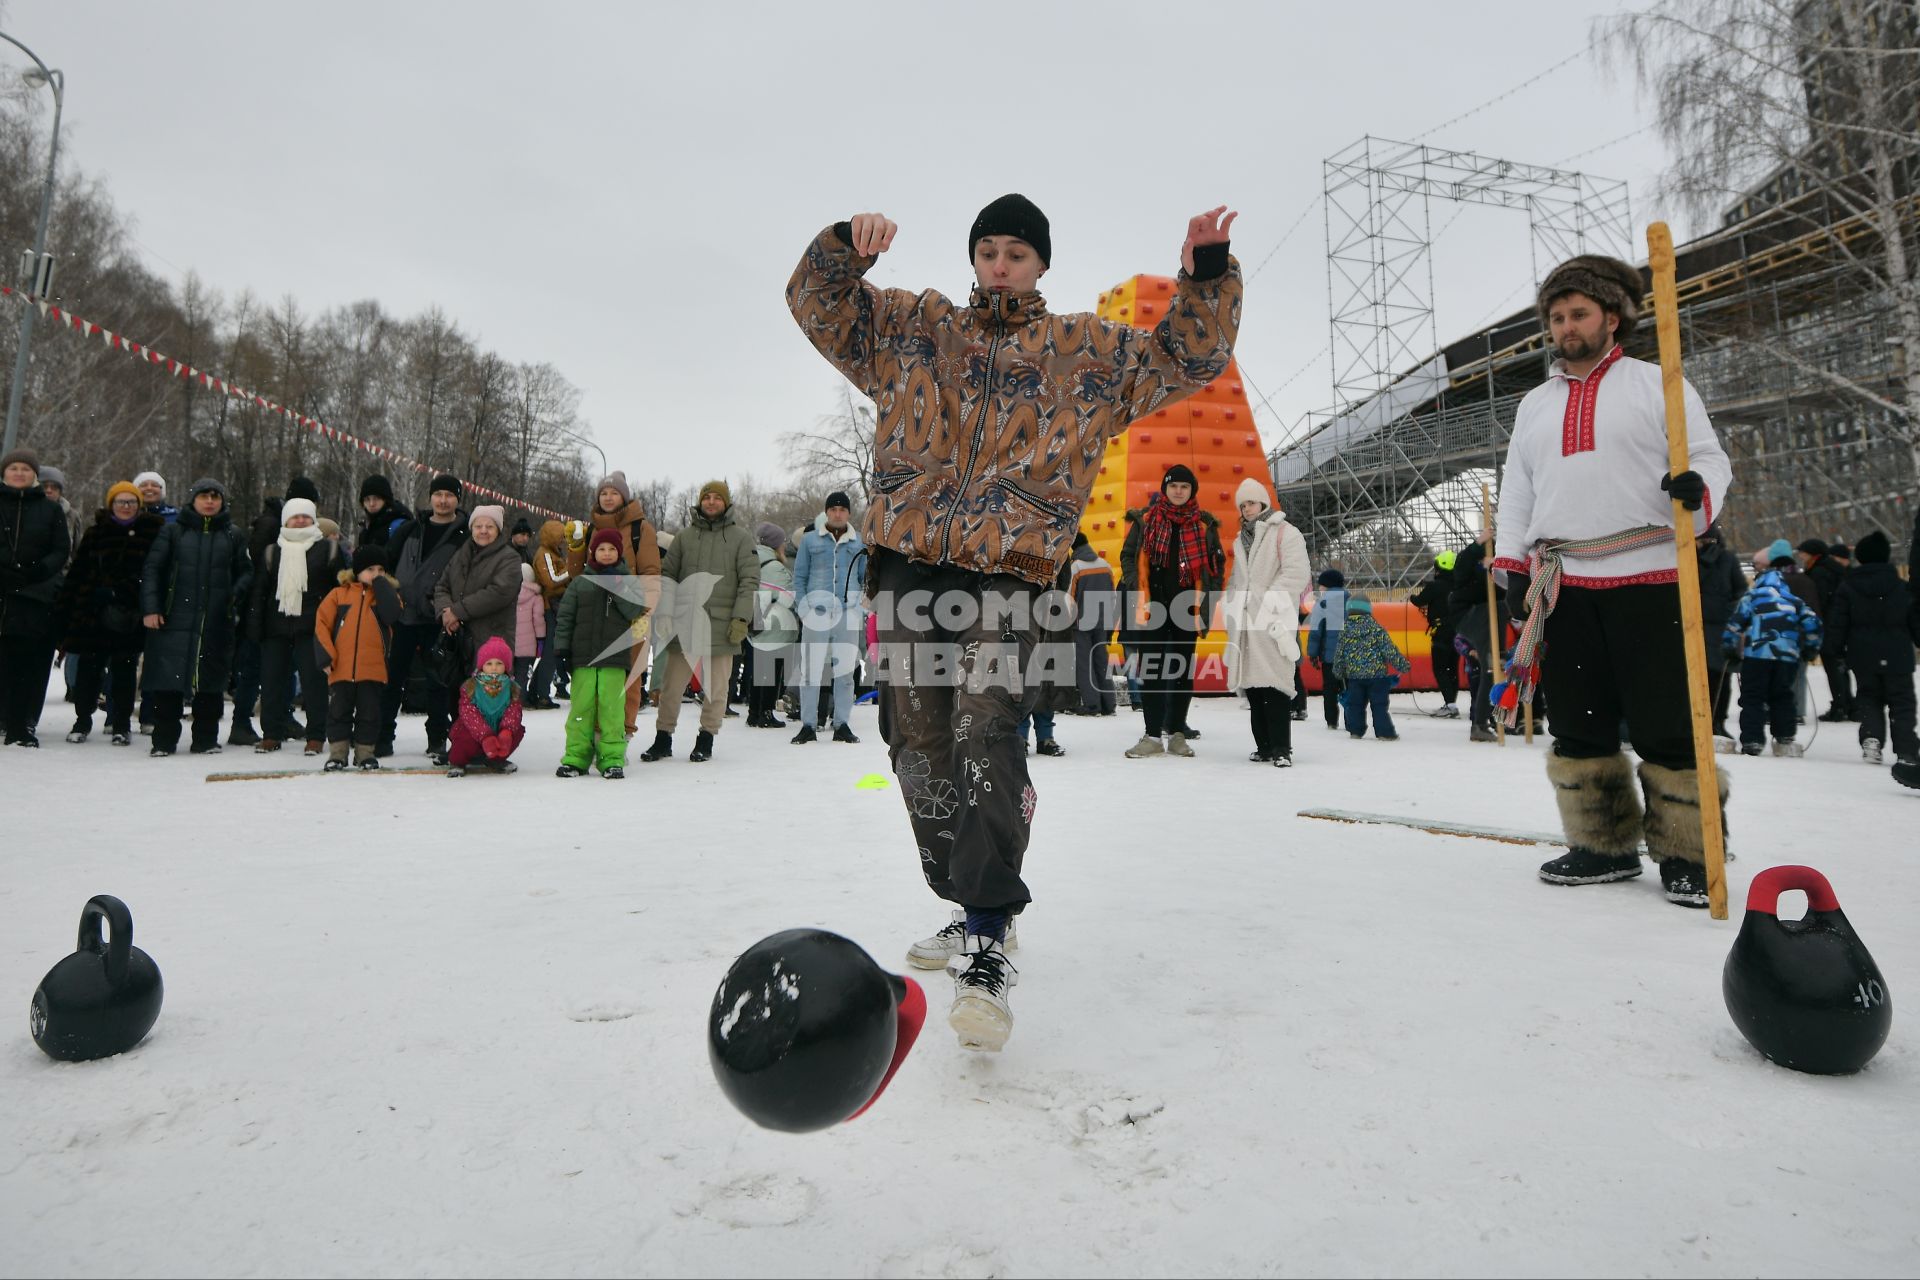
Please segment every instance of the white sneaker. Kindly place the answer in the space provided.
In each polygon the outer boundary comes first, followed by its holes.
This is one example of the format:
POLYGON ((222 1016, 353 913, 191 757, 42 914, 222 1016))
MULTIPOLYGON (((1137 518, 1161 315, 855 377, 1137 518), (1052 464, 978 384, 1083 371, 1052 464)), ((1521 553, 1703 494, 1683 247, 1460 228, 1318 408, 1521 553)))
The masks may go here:
POLYGON ((1002 943, 988 936, 966 935, 961 952, 949 965, 954 974, 955 994, 947 1021, 957 1035, 960 1048, 978 1051, 999 1052, 1009 1038, 1013 1021, 1007 997, 1008 988, 1017 983, 1017 972, 1007 958, 1002 943))
POLYGON ((1461 714, 1457 706, 1450 704, 1443 704, 1442 706, 1428 713, 1431 718, 1452 719, 1457 719, 1461 714))
MULTIPOLYGON (((89 735, 86 731, 74 730, 66 735, 65 742, 72 744, 86 743, 89 735)), ((1878 762, 1877 745, 1874 763, 1878 762)))
POLYGON ((1796 758, 1804 756, 1805 752, 1804 745, 1794 740, 1783 740, 1775 739, 1772 744, 1772 755, 1776 757, 1783 757, 1796 758))
POLYGON ((1165 750, 1166 754, 1177 757, 1192 758, 1195 754, 1188 744, 1185 735, 1181 733, 1175 732, 1167 735, 1165 750))
POLYGON ((1862 741, 1862 757, 1865 762, 1874 765, 1880 765, 1883 761, 1882 743, 1877 739, 1867 738, 1862 741))
POLYGON ((1715 735, 1713 739, 1714 750, 1716 754, 1737 754, 1739 749, 1736 740, 1727 735, 1715 735))
MULTIPOLYGON (((934 934, 914 944, 906 955, 909 963, 918 969, 936 970, 946 968, 954 957, 962 953, 965 939, 965 911, 955 910, 949 923, 934 934)), ((1018 948, 1015 917, 1009 916, 1003 949, 1010 951, 1018 948)))
POLYGON ((1165 754, 1165 750, 1159 738, 1151 735, 1143 735, 1139 742, 1124 753, 1127 758, 1145 758, 1165 754))

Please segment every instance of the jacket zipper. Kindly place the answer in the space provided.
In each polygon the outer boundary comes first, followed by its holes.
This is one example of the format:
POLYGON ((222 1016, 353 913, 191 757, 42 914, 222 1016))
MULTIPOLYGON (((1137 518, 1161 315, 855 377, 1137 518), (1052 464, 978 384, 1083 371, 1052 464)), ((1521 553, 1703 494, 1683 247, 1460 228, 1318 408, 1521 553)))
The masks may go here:
MULTIPOLYGON (((980 419, 975 429, 971 454, 955 498, 956 506, 964 500, 980 451, 988 418, 992 411, 992 376, 999 338, 1004 324, 1004 296, 996 293, 989 296, 990 312, 994 321, 994 331, 989 343, 985 367, 985 391, 980 419)), ((956 513, 949 513, 947 524, 942 537, 940 558, 943 563, 949 561, 951 538, 956 513)))

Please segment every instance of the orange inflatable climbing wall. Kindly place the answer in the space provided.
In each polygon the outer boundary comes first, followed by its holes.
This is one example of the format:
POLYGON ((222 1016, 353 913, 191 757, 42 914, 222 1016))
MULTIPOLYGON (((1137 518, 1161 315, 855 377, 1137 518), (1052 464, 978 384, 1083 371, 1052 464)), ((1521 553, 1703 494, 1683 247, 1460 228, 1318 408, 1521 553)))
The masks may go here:
MULTIPOLYGON (((1144 507, 1168 468, 1178 462, 1187 465, 1199 480, 1197 500, 1218 519, 1230 570, 1240 522, 1233 495, 1243 480, 1252 476, 1266 488, 1269 502, 1274 500, 1270 478, 1243 381, 1234 363, 1218 379, 1191 397, 1137 419, 1109 444, 1080 527, 1092 545, 1119 574, 1128 509, 1144 507)), ((1164 318, 1175 293, 1173 278, 1140 274, 1101 294, 1096 312, 1101 318, 1150 330, 1164 318)), ((1226 640, 1217 623, 1200 645, 1197 653, 1203 664, 1198 690, 1225 692, 1224 670, 1219 660, 1226 640)))

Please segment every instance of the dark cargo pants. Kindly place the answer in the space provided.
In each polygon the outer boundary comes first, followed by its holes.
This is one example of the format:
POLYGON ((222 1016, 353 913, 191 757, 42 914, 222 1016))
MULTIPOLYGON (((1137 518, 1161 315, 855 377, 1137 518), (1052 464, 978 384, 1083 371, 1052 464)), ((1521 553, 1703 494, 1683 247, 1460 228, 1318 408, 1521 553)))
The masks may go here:
MULTIPOLYGON (((984 575, 948 566, 921 566, 892 551, 873 552, 873 578, 880 651, 877 669, 881 730, 908 813, 925 878, 936 895, 967 908, 1017 911, 1032 899, 1020 875, 1036 802, 1018 726, 1039 696, 1042 673, 1034 664, 1041 588, 1010 575, 984 575)), ((1070 639, 1060 669, 1072 661, 1070 639)))

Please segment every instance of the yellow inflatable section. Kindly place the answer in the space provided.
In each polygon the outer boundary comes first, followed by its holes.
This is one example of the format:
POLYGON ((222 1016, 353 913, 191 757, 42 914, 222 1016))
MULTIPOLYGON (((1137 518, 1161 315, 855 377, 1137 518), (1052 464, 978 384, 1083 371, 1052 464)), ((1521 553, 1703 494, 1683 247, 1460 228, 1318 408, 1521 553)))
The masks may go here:
MULTIPOLYGON (((1232 363, 1222 375, 1195 395, 1136 420, 1109 443, 1080 528, 1093 546, 1119 573, 1128 509, 1144 507, 1170 466, 1183 462, 1199 480, 1198 501, 1219 520, 1230 569, 1240 522, 1233 495, 1244 478, 1256 478, 1273 501, 1270 479, 1244 382, 1232 363)), ((1151 330, 1164 317, 1175 293, 1173 278, 1139 274, 1100 295, 1096 313, 1103 319, 1151 330)), ((1226 690, 1221 656, 1226 638, 1217 624, 1198 647, 1202 673, 1195 687, 1208 693, 1226 690)))

